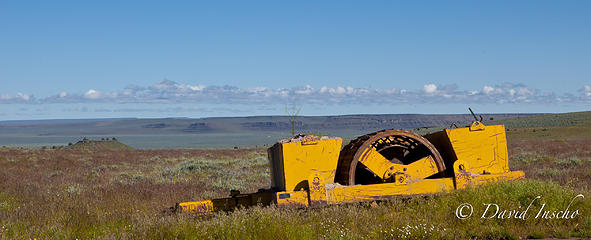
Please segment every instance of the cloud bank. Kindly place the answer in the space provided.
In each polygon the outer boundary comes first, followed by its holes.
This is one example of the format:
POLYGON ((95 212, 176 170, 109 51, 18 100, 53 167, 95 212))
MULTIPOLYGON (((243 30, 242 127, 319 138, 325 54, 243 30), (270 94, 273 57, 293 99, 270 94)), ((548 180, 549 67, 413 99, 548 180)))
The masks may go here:
POLYGON ((501 104, 521 104, 525 103, 542 104, 559 104, 563 103, 580 104, 591 104, 591 85, 585 85, 574 93, 556 94, 552 92, 544 92, 522 84, 506 83, 498 85, 484 85, 480 89, 460 90, 455 84, 449 85, 425 84, 422 89, 413 90, 396 88, 376 89, 347 87, 343 86, 314 88, 308 85, 290 88, 271 89, 266 87, 242 88, 231 86, 212 86, 181 84, 167 79, 150 86, 129 85, 121 90, 106 92, 90 89, 82 93, 72 93, 63 91, 51 96, 40 98, 27 94, 19 93, 15 95, 0 94, 0 103, 4 104, 17 103, 43 104, 48 103, 195 103, 218 104, 269 104, 286 103, 295 99, 301 104, 317 104, 321 105, 342 104, 399 104, 403 103, 424 104, 464 103, 501 104))

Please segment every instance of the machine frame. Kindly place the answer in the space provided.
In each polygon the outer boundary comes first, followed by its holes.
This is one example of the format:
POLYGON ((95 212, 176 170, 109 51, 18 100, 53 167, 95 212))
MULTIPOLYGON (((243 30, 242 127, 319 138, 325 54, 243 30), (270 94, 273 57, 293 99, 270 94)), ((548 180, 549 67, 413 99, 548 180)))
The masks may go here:
MULTIPOLYGON (((443 193, 491 182, 521 179, 525 177, 524 171, 509 171, 505 129, 503 125, 486 126, 479 121, 475 121, 470 126, 463 128, 446 129, 419 137, 424 143, 436 149, 435 153, 406 164, 397 163, 385 158, 371 146, 363 148, 355 156, 361 156, 359 161, 348 167, 354 169, 359 162, 383 181, 375 184, 342 184, 337 181, 338 168, 343 168, 339 162, 342 139, 337 137, 319 137, 308 135, 280 141, 268 150, 271 172, 271 188, 250 194, 241 194, 237 191, 231 191, 231 197, 225 198, 177 203, 173 210, 180 212, 188 212, 205 215, 220 211, 230 211, 237 208, 258 205, 266 206, 274 204, 280 207, 313 207, 334 204, 383 200, 406 196, 443 193)), ((407 131, 400 130, 403 134, 407 131)))

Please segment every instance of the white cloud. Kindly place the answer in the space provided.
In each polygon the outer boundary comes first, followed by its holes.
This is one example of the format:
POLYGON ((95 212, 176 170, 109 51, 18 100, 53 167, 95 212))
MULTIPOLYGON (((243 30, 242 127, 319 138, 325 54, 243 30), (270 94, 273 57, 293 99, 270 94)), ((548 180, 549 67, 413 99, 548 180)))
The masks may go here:
POLYGON ((488 95, 492 93, 492 91, 493 93, 495 89, 492 87, 485 85, 482 90, 483 93, 488 95))
POLYGON ((425 93, 430 94, 434 94, 437 90, 437 86, 434 84, 426 84, 425 86, 424 84, 423 90, 425 93))
POLYGON ((531 96, 535 95, 535 90, 526 88, 520 88, 517 90, 517 94, 521 96, 531 96))
POLYGON ((31 95, 20 93, 14 95, 0 94, 0 103, 77 103, 90 102, 113 103, 193 103, 216 104, 282 104, 296 99, 303 104, 386 104, 404 104, 487 103, 509 104, 528 103, 548 104, 557 103, 571 103, 578 104, 591 102, 591 85, 585 85, 579 89, 579 94, 567 93, 560 95, 550 92, 544 92, 521 84, 505 83, 497 85, 487 85, 474 89, 458 89, 456 84, 446 85, 426 84, 420 89, 382 88, 378 89, 358 88, 350 86, 323 86, 317 89, 309 85, 287 88, 274 89, 266 87, 242 88, 231 86, 211 86, 183 84, 168 80, 164 80, 151 86, 145 86, 129 85, 121 90, 109 92, 103 92, 93 89, 80 93, 63 92, 44 98, 36 99, 31 95))
MULTIPOLYGON (((326 89, 327 92, 334 95, 341 95, 347 93, 347 91, 344 87, 340 86, 335 87, 337 88, 330 88, 326 89)), ((323 91, 322 93, 324 93, 323 91)))
POLYGON ((268 91, 268 88, 264 87, 254 87, 256 88, 251 88, 246 91, 248 91, 254 93, 259 93, 268 91))
POLYGON ((21 92, 17 93, 16 98, 19 99, 26 101, 28 101, 30 98, 30 96, 26 94, 20 93, 21 92))
POLYGON ((295 90, 295 93, 298 94, 307 95, 311 94, 314 90, 310 85, 306 85, 304 88, 295 90))
POLYGON ((93 89, 88 90, 84 95, 84 98, 89 99, 99 99, 101 96, 101 92, 93 89))
POLYGON ((509 93, 512 98, 515 94, 517 92, 513 89, 509 89, 509 93))
POLYGON ((196 86, 187 85, 188 88, 193 91, 202 91, 205 87, 204 85, 200 85, 196 86))
POLYGON ((583 88, 584 95, 587 97, 591 97, 591 86, 589 85, 585 85, 583 88))

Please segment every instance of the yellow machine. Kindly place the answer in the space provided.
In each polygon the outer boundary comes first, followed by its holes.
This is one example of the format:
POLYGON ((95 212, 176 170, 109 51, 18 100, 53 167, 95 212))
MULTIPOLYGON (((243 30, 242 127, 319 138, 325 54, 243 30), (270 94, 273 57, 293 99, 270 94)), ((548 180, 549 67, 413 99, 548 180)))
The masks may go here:
POLYGON ((304 207, 353 202, 384 200, 400 196, 440 193, 484 183, 524 178, 523 171, 510 171, 508 165, 508 155, 504 125, 486 126, 476 120, 469 127, 448 129, 422 136, 405 130, 390 129, 368 134, 357 138, 341 149, 342 139, 335 137, 300 136, 280 141, 267 150, 271 168, 271 189, 265 190, 250 194, 241 194, 237 191, 231 191, 231 197, 227 198, 178 203, 175 207, 175 211, 202 214, 210 214, 217 211, 229 211, 241 206, 266 205, 275 204, 280 207, 304 207))

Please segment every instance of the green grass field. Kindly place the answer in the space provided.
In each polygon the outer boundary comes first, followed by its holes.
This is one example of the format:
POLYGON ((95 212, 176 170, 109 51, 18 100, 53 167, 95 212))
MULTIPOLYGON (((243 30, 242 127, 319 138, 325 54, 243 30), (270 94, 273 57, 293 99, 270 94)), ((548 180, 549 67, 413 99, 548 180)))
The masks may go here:
POLYGON ((171 215, 164 212, 177 202, 228 196, 230 188, 250 193, 270 186, 270 176, 265 149, 153 150, 82 148, 44 149, 26 149, 0 148, 0 239, 241 239, 495 239, 591 237, 591 140, 589 112, 531 120, 526 124, 507 122, 511 170, 525 170, 527 180, 492 184, 480 187, 429 196, 402 198, 371 205, 366 203, 341 205, 315 209, 280 209, 273 207, 257 207, 203 217, 186 214, 171 215), (481 218, 487 204, 495 203, 505 210, 523 210, 535 199, 525 219, 489 217, 481 218), (463 203, 470 203, 474 208, 474 215, 466 219, 457 219, 455 211, 463 203), (573 218, 566 219, 547 216, 562 212, 579 193, 586 197, 575 199, 569 208, 570 215, 576 210, 579 214, 573 218), (542 217, 535 217, 541 208, 549 213, 542 217))

